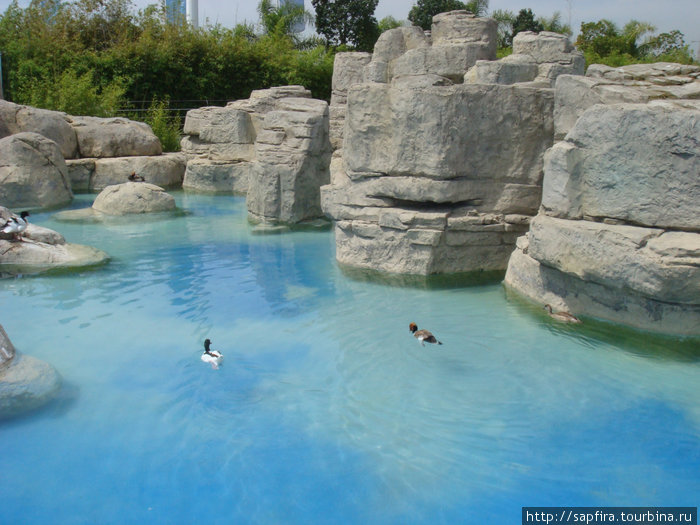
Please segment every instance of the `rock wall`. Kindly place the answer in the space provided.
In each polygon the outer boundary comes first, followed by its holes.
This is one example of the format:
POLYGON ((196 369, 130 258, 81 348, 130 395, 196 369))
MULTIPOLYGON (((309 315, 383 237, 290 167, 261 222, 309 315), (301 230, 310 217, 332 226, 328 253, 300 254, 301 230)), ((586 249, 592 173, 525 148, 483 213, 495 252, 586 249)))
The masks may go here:
POLYGON ((246 194, 249 217, 254 221, 292 224, 323 216, 320 206, 319 187, 329 181, 330 148, 328 105, 322 101, 311 99, 309 91, 300 86, 287 86, 252 92, 251 98, 230 103, 225 107, 209 107, 189 111, 186 117, 182 150, 190 156, 182 187, 189 190, 246 194))
POLYGON ((0 139, 0 203, 13 208, 29 208, 56 207, 70 203, 73 197, 65 161, 57 144, 44 136, 31 132, 22 132, 0 139))
MULTIPOLYGON (((560 71, 583 71, 582 56, 572 50, 565 37, 551 33, 518 35, 519 56, 532 70, 525 78, 505 80, 505 75, 480 75, 484 63, 492 63, 506 71, 509 62, 495 60, 496 22, 458 11, 439 15, 433 18, 432 39, 417 27, 403 27, 382 33, 369 63, 364 55, 353 61, 343 55, 336 60, 334 77, 347 93, 345 100, 340 93, 330 111, 337 116, 345 114, 341 150, 336 150, 331 167, 331 184, 322 188, 322 204, 325 214, 336 221, 336 257, 342 264, 397 273, 424 274, 505 269, 518 235, 526 231, 540 204, 544 152, 552 145, 554 96, 551 79, 560 71), (360 83, 358 66, 364 64, 360 83)), ((336 142, 338 122, 333 125, 336 142)))
POLYGON ((105 118, 72 116, 65 113, 40 109, 0 100, 0 174, 0 203, 14 208, 53 207, 67 204, 72 198, 72 191, 98 191, 109 185, 125 182, 132 172, 136 172, 150 182, 165 187, 181 187, 187 156, 180 154, 163 154, 160 142, 147 124, 123 118, 105 118))
POLYGON ((563 132, 576 114, 581 113, 567 134, 546 154, 542 206, 527 235, 519 240, 504 281, 508 287, 540 303, 548 303, 580 315, 597 317, 652 331, 696 336, 700 335, 700 101, 668 96, 668 90, 682 93, 700 93, 699 67, 660 64, 619 68, 593 67, 585 79, 563 77, 557 85, 556 109, 563 132), (604 103, 630 99, 646 103, 604 103), (561 91, 571 88, 579 95, 575 97, 561 91), (607 77, 600 82, 601 70, 607 77), (636 80, 628 79, 633 72, 636 80))

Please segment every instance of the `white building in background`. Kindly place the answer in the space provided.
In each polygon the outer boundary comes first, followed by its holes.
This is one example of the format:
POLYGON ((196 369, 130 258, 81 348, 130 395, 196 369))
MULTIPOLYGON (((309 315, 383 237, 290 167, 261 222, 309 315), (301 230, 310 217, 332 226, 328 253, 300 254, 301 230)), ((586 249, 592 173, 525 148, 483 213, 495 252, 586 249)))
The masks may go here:
MULTIPOLYGON (((273 5, 278 8, 281 7, 282 4, 287 3, 297 6, 301 7, 302 9, 305 7, 304 0, 273 0, 273 5)), ((296 33, 300 33, 304 31, 306 27, 305 22, 302 20, 293 26, 292 30, 296 33)))
POLYGON ((198 0, 165 0, 167 21, 171 23, 180 23, 186 21, 191 24, 194 28, 198 28, 198 0))
POLYGON ((187 0, 186 11, 186 19, 194 28, 198 28, 198 0, 187 0))

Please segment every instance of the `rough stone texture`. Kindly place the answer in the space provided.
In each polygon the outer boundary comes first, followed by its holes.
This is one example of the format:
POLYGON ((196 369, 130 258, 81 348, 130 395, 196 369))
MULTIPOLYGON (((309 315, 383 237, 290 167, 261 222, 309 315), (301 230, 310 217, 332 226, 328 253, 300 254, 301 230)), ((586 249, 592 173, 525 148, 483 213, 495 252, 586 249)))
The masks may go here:
POLYGON ((64 158, 75 158, 78 153, 76 134, 70 123, 70 117, 65 113, 30 107, 0 100, 0 138, 23 132, 32 132, 40 134, 57 143, 64 158))
MULTIPOLYGON (((486 18, 479 18, 465 11, 452 11, 434 16, 432 27, 432 46, 424 35, 419 35, 420 28, 402 28, 405 42, 409 42, 413 45, 395 46, 391 48, 394 53, 400 53, 395 56, 389 55, 386 70, 387 74, 385 82, 389 82, 394 78, 407 75, 422 75, 429 74, 438 75, 456 83, 462 83, 465 72, 479 60, 492 60, 496 58, 497 40, 497 25, 494 19, 486 18)), ((382 78, 377 76, 376 72, 383 70, 374 66, 374 77, 368 72, 367 79, 382 82, 382 78)))
POLYGON ((122 184, 107 186, 96 198, 92 206, 93 210, 111 215, 121 215, 171 211, 176 209, 174 198, 158 186, 144 182, 128 182, 122 184))
POLYGON ((574 219, 586 217, 610 218, 645 226, 681 229, 697 229, 700 206, 700 100, 681 104, 669 101, 654 101, 648 104, 596 105, 587 110, 564 140, 556 144, 547 155, 547 176, 544 183, 542 204, 549 215, 574 219))
POLYGON ((291 224, 317 218, 323 215, 320 204, 319 188, 329 182, 329 168, 331 153, 328 124, 328 107, 327 102, 303 98, 281 99, 277 109, 266 114, 261 132, 257 135, 255 171, 249 181, 247 199, 249 217, 256 222, 275 222, 291 224))
POLYGON ((64 159, 57 144, 44 136, 30 132, 22 132, 0 139, 0 201, 6 206, 17 208, 46 208, 64 205, 70 202, 73 197, 64 159))
POLYGON ((150 156, 81 159, 66 161, 72 186, 77 191, 89 191, 94 192, 103 190, 106 186, 127 182, 129 175, 133 172, 145 178, 145 181, 165 188, 177 188, 182 185, 188 157, 182 153, 167 153, 162 155, 150 156))
MULTIPOLYGON (((700 337, 700 102, 696 100, 652 100, 645 104, 595 104, 584 111, 563 140, 549 151, 546 158, 542 205, 539 215, 532 220, 530 232, 517 243, 518 248, 510 260, 505 281, 507 286, 537 302, 548 303, 576 314, 604 319, 651 331, 700 337)), ((632 72, 595 68, 624 83, 632 72)), ((644 70, 658 74, 658 68, 646 66, 632 69, 637 83, 644 70)), ((634 97, 651 93, 636 85, 634 97)), ((629 96, 632 91, 617 93, 611 100, 629 96)), ((557 102, 570 103, 569 97, 557 97, 557 102)), ((573 82, 573 86, 591 85, 588 78, 583 83, 573 82)))
POLYGON ((60 389, 62 381, 61 376, 53 366, 36 358, 25 355, 17 355, 10 365, 5 369, 0 371, 0 419, 16 416, 39 407, 51 400, 60 389))
MULTIPOLYGON (((100 250, 87 246, 67 243, 62 235, 50 229, 38 226, 30 222, 23 235, 24 241, 16 241, 0 239, 0 272, 12 274, 21 273, 33 273, 54 268, 91 266, 104 263, 109 259, 108 255, 100 250)), ((0 220, 5 219, 11 215, 8 209, 0 206, 0 220)))
POLYGON ((199 158, 188 161, 183 183, 183 189, 194 191, 213 193, 224 193, 246 195, 248 188, 248 181, 251 168, 248 162, 225 162, 199 158))
POLYGON ((182 151, 188 158, 183 187, 192 191, 243 194, 247 193, 249 182, 255 174, 260 172, 256 164, 256 140, 258 133, 262 131, 263 122, 266 114, 277 109, 280 103, 287 98, 310 98, 311 93, 302 86, 282 86, 252 92, 250 98, 231 102, 224 107, 205 107, 188 111, 184 126, 185 135, 181 142, 182 151))
POLYGON ((71 122, 76 134, 79 152, 81 157, 100 157, 148 156, 159 155, 163 152, 160 142, 147 124, 123 118, 75 117, 71 117, 71 122))
POLYGON ((356 85, 350 92, 343 165, 336 161, 333 168, 333 185, 321 188, 324 213, 336 220, 336 257, 343 264, 400 273, 424 274, 504 269, 517 235, 527 230, 527 218, 537 212, 541 196, 542 155, 551 144, 553 95, 546 90, 493 85, 470 85, 419 88, 394 83, 356 85), (497 118, 503 126, 474 127, 472 122, 490 122, 497 118))
POLYGON ((222 108, 202 108, 188 112, 185 124, 186 137, 182 141, 183 150, 189 157, 183 187, 190 190, 210 192, 246 193, 250 220, 257 222, 295 223, 321 217, 319 187, 329 182, 330 147, 328 106, 325 102, 311 99, 310 92, 301 86, 286 86, 254 91, 249 99, 235 101, 222 108))
POLYGON ((554 95, 550 80, 543 77, 543 67, 567 62, 578 65, 578 55, 555 34, 544 34, 541 43, 536 35, 523 40, 522 53, 497 62, 479 61, 483 58, 495 58, 496 26, 493 20, 473 17, 465 12, 450 12, 433 17, 432 41, 416 28, 402 28, 384 33, 378 42, 371 61, 365 68, 365 83, 354 83, 347 91, 343 148, 335 152, 331 167, 331 184, 322 188, 322 207, 327 216, 336 221, 336 257, 343 264, 391 272, 421 274, 505 269, 517 236, 527 230, 530 217, 536 214, 540 204, 544 153, 552 144, 554 95))
POLYGON ((527 55, 510 55, 498 61, 494 61, 480 60, 476 62, 475 66, 470 69, 465 76, 465 83, 490 84, 501 84, 508 85, 517 83, 534 81, 539 73, 539 66, 533 58, 527 55))
POLYGON ((16 351, 12 343, 3 328, 0 324, 0 374, 10 365, 16 354, 16 351))
POLYGON ((514 37, 513 46, 513 54, 498 61, 478 61, 475 65, 465 76, 464 81, 468 83, 487 83, 508 84, 532 82, 532 86, 547 87, 554 87, 557 78, 561 75, 582 75, 585 68, 585 61, 582 53, 575 50, 565 35, 549 32, 520 32, 514 37))
POLYGON ((602 65, 593 65, 588 68, 585 77, 564 75, 559 77, 556 83, 554 120, 555 124, 555 139, 562 139, 570 130, 587 109, 596 104, 635 103, 645 103, 656 99, 673 100, 680 103, 700 99, 700 66, 690 66, 668 63, 639 64, 613 68, 602 65))
MULTIPOLYGON (((332 92, 329 110, 329 128, 331 144, 334 150, 341 148, 343 140, 343 132, 347 102, 347 91, 353 84, 363 83, 363 70, 372 58, 372 54, 368 53, 348 52, 342 52, 335 55, 332 83, 332 92)), ((380 35, 380 40, 386 35, 395 30, 390 30, 380 35)))
MULTIPOLYGON (((375 45, 374 52, 371 56, 371 60, 364 68, 362 76, 364 81, 385 83, 390 81, 393 76, 391 72, 393 61, 400 57, 408 51, 415 49, 430 47, 430 42, 421 28, 415 26, 394 28, 381 34, 375 45)), ((336 65, 341 71, 347 63, 345 59, 336 65)), ((336 75, 335 68, 336 64, 334 64, 334 76, 336 75)), ((353 84, 346 84, 346 91, 349 86, 353 84)))

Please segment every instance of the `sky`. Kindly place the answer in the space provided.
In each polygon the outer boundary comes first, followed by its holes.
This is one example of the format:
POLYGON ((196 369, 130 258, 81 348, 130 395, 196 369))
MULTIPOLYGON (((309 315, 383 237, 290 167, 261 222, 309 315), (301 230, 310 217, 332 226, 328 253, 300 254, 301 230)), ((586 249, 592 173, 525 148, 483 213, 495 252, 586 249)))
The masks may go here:
MULTIPOLYGON (((700 0, 523 0, 489 0, 489 12, 500 9, 513 11, 516 15, 521 8, 530 8, 536 16, 551 16, 554 12, 559 11, 564 22, 571 20, 571 26, 576 34, 582 22, 593 22, 603 19, 611 20, 621 27, 630 20, 653 23, 659 33, 678 29, 684 34, 686 42, 696 54, 700 46, 700 0)), ((256 9, 259 0, 199 0, 199 19, 201 25, 207 20, 212 24, 218 23, 227 27, 232 27, 237 23, 258 23, 258 17, 256 9)), ((392 16, 399 20, 405 20, 415 0, 380 0, 374 15, 378 20, 386 16, 392 16)), ((132 0, 138 9, 152 3, 158 3, 157 0, 132 0)), ((0 0, 0 12, 4 12, 11 0, 0 0)), ((314 12, 310 0, 305 0, 307 10, 314 12)), ((24 7, 29 4, 29 0, 19 0, 19 6, 24 7)))

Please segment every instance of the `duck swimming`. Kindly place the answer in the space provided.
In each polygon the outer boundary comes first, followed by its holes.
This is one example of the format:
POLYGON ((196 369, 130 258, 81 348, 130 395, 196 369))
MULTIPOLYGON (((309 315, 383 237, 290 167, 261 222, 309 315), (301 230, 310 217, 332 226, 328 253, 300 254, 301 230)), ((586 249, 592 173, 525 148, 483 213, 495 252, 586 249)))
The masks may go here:
POLYGON ((211 341, 207 338, 204 342, 204 346, 205 350, 201 356, 201 359, 203 362, 211 364, 213 369, 218 369, 218 367, 221 363, 223 359, 223 355, 218 351, 210 349, 211 341))
POLYGON ((28 223, 26 217, 30 215, 28 211, 21 211, 20 217, 14 216, 10 217, 1 227, 0 225, 0 232, 8 234, 13 234, 14 238, 21 241, 22 239, 21 234, 26 230, 28 223))
POLYGON ((582 323, 582 321, 576 317, 569 313, 564 311, 558 312, 553 312, 551 305, 545 303, 544 309, 548 312, 549 316, 558 321, 577 324, 582 323))
POLYGON ((409 325, 409 329, 413 334, 414 336, 421 344, 423 347, 425 342, 435 344, 442 345, 442 342, 438 341, 433 334, 429 331, 423 329, 419 330, 416 324, 412 322, 409 325))

